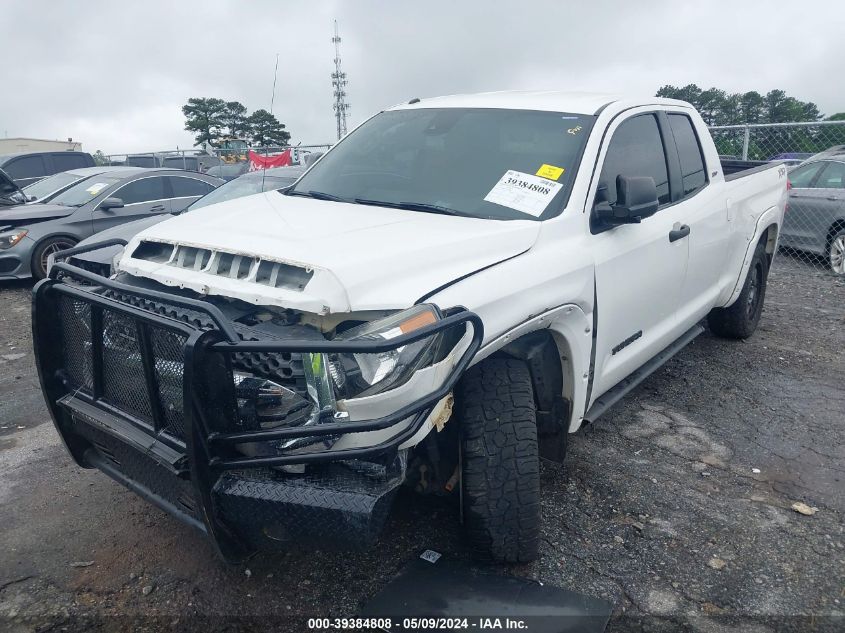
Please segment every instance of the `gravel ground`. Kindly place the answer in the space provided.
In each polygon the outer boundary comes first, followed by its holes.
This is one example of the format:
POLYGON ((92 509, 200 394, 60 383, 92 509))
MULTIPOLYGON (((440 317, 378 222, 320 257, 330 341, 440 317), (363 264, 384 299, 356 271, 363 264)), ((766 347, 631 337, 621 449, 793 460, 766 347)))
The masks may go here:
MULTIPOLYGON (((609 630, 677 630, 718 631, 843 630, 845 609, 845 445, 842 434, 845 423, 845 282, 789 257, 781 257, 772 273, 760 330, 749 341, 737 343, 702 335, 599 422, 572 437, 566 464, 543 466, 543 541, 540 560, 526 566, 492 568, 606 599, 615 605, 609 630), (790 509, 797 500, 819 510, 810 517, 790 509)), ((453 509, 441 501, 402 494, 378 546, 365 552, 301 551, 258 557, 241 566, 224 566, 202 538, 99 473, 73 466, 48 419, 37 383, 29 339, 29 284, 4 284, 0 290, 0 628, 13 631, 98 629, 240 630, 275 615, 273 630, 306 630, 304 616, 351 616, 406 563, 428 547, 456 559, 468 558, 453 509)))

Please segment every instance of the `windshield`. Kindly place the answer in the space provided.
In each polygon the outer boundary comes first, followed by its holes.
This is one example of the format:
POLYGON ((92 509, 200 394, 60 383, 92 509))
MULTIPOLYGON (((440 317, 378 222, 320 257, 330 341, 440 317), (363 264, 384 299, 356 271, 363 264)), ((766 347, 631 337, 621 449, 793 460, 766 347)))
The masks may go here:
POLYGON ((53 204, 76 207, 81 206, 92 200, 114 184, 121 181, 123 177, 113 176, 109 176, 100 174, 73 185, 68 189, 54 197, 50 202, 53 204))
POLYGON ((260 172, 239 177, 224 184, 204 196, 188 207, 191 210, 257 193, 279 189, 295 182, 298 176, 294 175, 282 177, 274 176, 266 176, 262 179, 260 172))
POLYGON ((286 193, 361 203, 495 219, 543 219, 558 214, 564 206, 577 170, 578 162, 595 116, 522 110, 445 108, 388 111, 375 116, 344 139, 326 155, 286 193))
POLYGON ((48 177, 24 187, 23 191, 26 195, 28 199, 33 197, 37 200, 42 200, 49 195, 59 190, 64 188, 82 178, 81 176, 75 175, 69 172, 61 172, 48 177))

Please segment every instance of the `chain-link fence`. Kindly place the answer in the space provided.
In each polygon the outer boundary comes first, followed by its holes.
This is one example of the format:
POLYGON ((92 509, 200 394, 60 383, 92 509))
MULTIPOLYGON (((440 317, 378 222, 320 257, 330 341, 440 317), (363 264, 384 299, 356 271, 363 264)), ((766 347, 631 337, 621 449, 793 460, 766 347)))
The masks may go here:
POLYGON ((710 127, 718 152, 723 158, 756 161, 783 161, 788 165, 791 186, 789 204, 780 236, 781 260, 792 264, 805 266, 808 272, 821 272, 845 275, 845 121, 813 122, 722 126, 710 127))
POLYGON ((186 149, 162 150, 147 152, 114 153, 97 156, 105 164, 115 166, 129 166, 150 168, 155 167, 166 167, 186 169, 205 173, 211 168, 222 164, 235 162, 240 159, 246 160, 247 151, 251 150, 263 156, 270 156, 291 150, 291 164, 301 164, 309 154, 326 152, 332 144, 299 145, 294 146, 280 146, 233 148, 216 150, 186 149))

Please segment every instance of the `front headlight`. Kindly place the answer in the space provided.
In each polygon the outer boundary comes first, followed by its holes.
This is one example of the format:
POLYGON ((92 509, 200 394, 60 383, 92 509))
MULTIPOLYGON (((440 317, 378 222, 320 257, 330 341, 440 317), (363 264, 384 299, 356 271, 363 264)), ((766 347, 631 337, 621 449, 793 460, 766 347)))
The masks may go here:
POLYGON ((24 229, 24 230, 13 231, 0 234, 0 249, 9 249, 17 244, 27 235, 28 231, 24 229))
MULTIPOLYGON (((333 353, 325 355, 326 367, 338 399, 353 398, 368 396, 397 387, 407 381, 414 372, 431 364, 437 356, 443 336, 438 333, 413 343, 383 353, 333 353)), ((344 332, 335 338, 339 341, 375 341, 382 342, 414 331, 438 321, 440 317, 436 308, 430 305, 422 304, 380 320, 364 324, 344 332)))

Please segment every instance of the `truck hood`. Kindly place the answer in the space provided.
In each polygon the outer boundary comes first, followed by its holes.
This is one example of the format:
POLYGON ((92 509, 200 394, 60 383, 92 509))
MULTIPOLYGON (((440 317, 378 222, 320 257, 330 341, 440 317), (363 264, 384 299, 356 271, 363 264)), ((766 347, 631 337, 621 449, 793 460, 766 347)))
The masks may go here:
POLYGON ((191 211, 141 232, 128 245, 119 267, 122 271, 205 294, 230 297, 257 304, 299 309, 319 314, 408 307, 432 290, 528 250, 537 239, 541 223, 527 220, 503 221, 450 216, 287 196, 273 190, 191 211))
POLYGON ((69 207, 60 205, 46 204, 35 204, 33 205, 23 205, 7 208, 0 208, 0 228, 13 227, 33 224, 61 217, 65 217, 70 215, 77 211, 77 207, 69 207))

